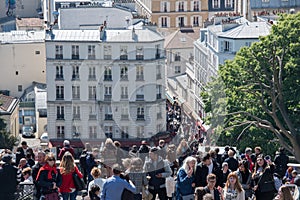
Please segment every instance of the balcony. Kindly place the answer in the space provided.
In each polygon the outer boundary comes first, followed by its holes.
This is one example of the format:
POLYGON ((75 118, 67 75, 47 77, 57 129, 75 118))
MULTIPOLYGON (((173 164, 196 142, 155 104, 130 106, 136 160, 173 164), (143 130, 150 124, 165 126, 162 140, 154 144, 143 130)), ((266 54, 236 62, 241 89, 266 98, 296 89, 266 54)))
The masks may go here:
POLYGON ((112 81, 112 75, 104 75, 104 81, 112 81))
POLYGON ((156 94, 156 98, 159 99, 163 98, 162 97, 162 95, 160 94, 156 94))
POLYGON ((88 59, 94 60, 95 59, 95 55, 88 55, 88 59))
POLYGON ((112 95, 110 94, 105 94, 104 97, 104 101, 111 101, 112 99, 112 95))
POLYGON ((88 99, 89 97, 89 100, 95 100, 96 99, 96 95, 89 95, 88 99))
POLYGON ((64 78, 63 74, 56 74, 56 80, 63 80, 64 78))
POLYGON ((80 114, 74 114, 73 116, 73 120, 80 120, 80 114))
POLYGON ((56 54, 55 57, 55 59, 63 59, 63 54, 56 54))
POLYGON ((128 55, 120 55, 120 60, 128 60, 128 55))
POLYGON ((57 94, 56 96, 56 100, 64 100, 64 95, 62 94, 57 94))
POLYGON ((105 114, 105 120, 113 120, 113 114, 105 114))
POLYGON ((89 114, 89 120, 97 120, 97 115, 95 114, 89 114))
POLYGON ((126 73, 125 75, 121 75, 120 77, 121 81, 128 81, 128 75, 126 73))
POLYGON ((127 114, 121 114, 121 120, 128 120, 129 119, 129 115, 127 114))
POLYGON ((72 76, 72 80, 78 80, 79 78, 79 74, 73 74, 72 76))
POLYGON ((136 81, 144 81, 144 76, 142 75, 136 75, 136 81))
POLYGON ((137 120, 145 120, 144 115, 137 115, 137 120))
POLYGON ((57 114, 57 118, 55 119, 60 120, 64 120, 64 114, 57 114))
POLYGON ((96 80, 96 75, 89 75, 88 78, 88 80, 96 80))
POLYGON ((128 95, 126 93, 125 95, 121 95, 121 99, 126 99, 127 100, 128 99, 128 95))
POLYGON ((79 55, 73 54, 72 55, 72 59, 74 60, 78 60, 79 59, 79 55))
POLYGON ((144 101, 144 95, 136 95, 136 101, 144 101))
POLYGON ((175 56, 175 61, 181 61, 181 60, 180 56, 176 55, 175 56))
POLYGON ((28 108, 29 107, 34 108, 35 106, 35 102, 33 101, 29 101, 31 102, 28 101, 26 102, 20 102, 19 105, 20 108, 28 108))
POLYGON ((76 94, 77 95, 73 95, 72 98, 74 100, 80 100, 80 95, 76 94))
POLYGON ((155 55, 156 60, 157 58, 158 60, 161 56, 161 54, 157 53, 155 55))
POLYGON ((104 60, 111 60, 111 57, 113 56, 109 55, 104 55, 104 60))
POLYGON ((136 60, 144 60, 144 55, 136 55, 136 60))

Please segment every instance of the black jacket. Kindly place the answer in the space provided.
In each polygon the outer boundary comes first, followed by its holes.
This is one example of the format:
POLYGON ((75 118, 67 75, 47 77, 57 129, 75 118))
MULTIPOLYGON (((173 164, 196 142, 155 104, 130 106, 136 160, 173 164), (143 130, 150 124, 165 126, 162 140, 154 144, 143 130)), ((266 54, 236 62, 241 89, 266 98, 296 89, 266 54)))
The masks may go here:
POLYGON ((0 186, 1 184, 0 191, 0 199, 4 199, 2 198, 6 196, 4 195, 10 195, 15 193, 17 189, 17 185, 20 183, 21 179, 21 171, 16 167, 10 164, 3 164, 2 168, 0 171, 0 186))
MULTIPOLYGON (((195 183, 196 187, 200 187, 201 186, 203 187, 207 185, 207 180, 206 182, 209 169, 208 168, 208 167, 201 162, 197 165, 195 175, 195 183)), ((216 187, 222 185, 222 181, 221 176, 222 178, 222 172, 217 162, 213 161, 212 160, 213 164, 213 168, 212 173, 216 175, 217 179, 216 187)))

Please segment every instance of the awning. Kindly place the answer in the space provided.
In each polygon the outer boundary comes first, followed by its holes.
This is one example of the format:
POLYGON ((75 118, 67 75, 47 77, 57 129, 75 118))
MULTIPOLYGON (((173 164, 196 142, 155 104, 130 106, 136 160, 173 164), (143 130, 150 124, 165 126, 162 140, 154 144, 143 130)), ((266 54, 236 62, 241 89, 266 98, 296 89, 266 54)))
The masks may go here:
POLYGON ((182 104, 182 108, 185 113, 188 117, 192 118, 192 115, 191 114, 193 110, 192 109, 187 102, 186 102, 182 104))
POLYGON ((167 91, 166 94, 167 99, 169 100, 172 105, 174 102, 173 96, 174 95, 170 94, 171 93, 167 91))

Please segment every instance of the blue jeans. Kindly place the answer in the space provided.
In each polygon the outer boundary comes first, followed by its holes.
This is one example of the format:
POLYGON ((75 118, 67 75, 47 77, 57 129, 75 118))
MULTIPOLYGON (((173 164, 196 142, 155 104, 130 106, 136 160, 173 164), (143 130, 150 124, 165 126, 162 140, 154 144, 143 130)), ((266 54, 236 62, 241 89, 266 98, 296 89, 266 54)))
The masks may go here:
POLYGON ((63 200, 70 200, 68 199, 72 200, 76 200, 77 192, 77 191, 72 192, 74 193, 61 193, 61 194, 63 198, 63 200))

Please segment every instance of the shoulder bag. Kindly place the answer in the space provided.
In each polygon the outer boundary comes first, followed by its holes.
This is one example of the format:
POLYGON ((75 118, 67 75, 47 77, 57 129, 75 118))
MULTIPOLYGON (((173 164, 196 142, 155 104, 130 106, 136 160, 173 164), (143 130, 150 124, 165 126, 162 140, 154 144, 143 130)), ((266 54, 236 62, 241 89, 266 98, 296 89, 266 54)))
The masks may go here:
POLYGON ((72 174, 75 187, 77 191, 80 191, 84 189, 85 187, 85 185, 83 179, 80 178, 76 172, 72 172, 74 173, 72 174))

